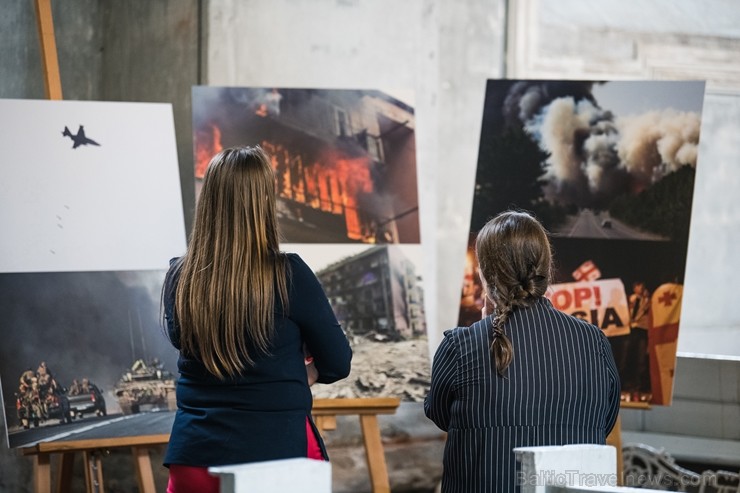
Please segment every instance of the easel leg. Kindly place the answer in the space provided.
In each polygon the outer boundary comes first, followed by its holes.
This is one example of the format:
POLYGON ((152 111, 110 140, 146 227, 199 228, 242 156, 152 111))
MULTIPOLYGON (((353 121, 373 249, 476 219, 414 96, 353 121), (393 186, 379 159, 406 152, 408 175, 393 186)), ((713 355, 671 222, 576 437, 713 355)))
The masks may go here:
POLYGON ((63 452, 60 457, 57 486, 57 493, 69 493, 71 490, 71 485, 73 474, 74 458, 75 456, 74 452, 63 452))
POLYGON ((621 424, 621 415, 618 415, 616 422, 611 432, 607 437, 606 444, 616 447, 617 465, 617 485, 621 487, 624 483, 623 458, 622 453, 621 424))
POLYGON ((335 416, 314 416, 314 422, 316 427, 322 436, 323 437, 325 431, 337 430, 337 422, 335 416))
POLYGON ((139 493, 156 493, 155 488, 152 468, 148 449, 144 447, 132 447, 132 450, 137 474, 139 493))
POLYGON ((62 92, 60 75, 51 6, 51 0, 36 0, 35 3, 37 24, 40 37, 42 58, 45 78, 44 79, 46 94, 49 100, 62 100, 62 92))
POLYGON ((373 493, 390 493, 390 488, 384 452, 382 444, 380 431, 376 415, 361 415, 360 417, 368 468, 370 475, 371 484, 373 493))
POLYGON ((104 493, 102 467, 102 461, 99 454, 93 450, 85 450, 83 453, 86 487, 87 493, 104 493))
POLYGON ((51 479, 50 456, 49 454, 36 454, 34 462, 34 471, 35 489, 36 493, 51 493, 51 479))

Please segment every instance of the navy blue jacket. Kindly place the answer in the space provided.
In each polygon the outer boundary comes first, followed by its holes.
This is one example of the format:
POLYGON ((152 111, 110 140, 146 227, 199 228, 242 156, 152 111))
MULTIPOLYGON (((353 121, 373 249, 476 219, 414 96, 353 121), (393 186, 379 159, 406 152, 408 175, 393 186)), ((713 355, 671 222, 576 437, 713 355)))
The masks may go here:
POLYGON ((504 378, 497 375, 489 350, 492 316, 470 326, 446 331, 434 358, 430 391, 425 400, 425 414, 448 434, 444 454, 443 493, 502 493, 519 491, 520 478, 512 449, 516 447, 587 443, 602 444, 617 420, 620 400, 620 382, 608 340, 599 328, 556 310, 546 298, 540 298, 531 307, 513 310, 504 328, 513 345, 514 356, 504 378))
MULTIPOLYGON (((308 383, 302 348, 304 341, 313 357, 321 383, 330 383, 346 377, 349 373, 352 353, 347 340, 314 273, 297 254, 287 254, 291 273, 289 287, 289 314, 284 313, 276 299, 275 331, 269 355, 252 355, 255 364, 238 377, 220 380, 208 372, 200 361, 180 355, 178 362, 179 376, 176 393, 178 406, 164 463, 205 467, 307 456, 306 418, 311 416, 312 396, 308 383)), ((178 273, 170 271, 165 282, 163 302, 169 337, 175 347, 179 349, 179 332, 174 311, 174 294, 178 273)), ((319 437, 321 447, 326 455, 323 443, 319 437)))

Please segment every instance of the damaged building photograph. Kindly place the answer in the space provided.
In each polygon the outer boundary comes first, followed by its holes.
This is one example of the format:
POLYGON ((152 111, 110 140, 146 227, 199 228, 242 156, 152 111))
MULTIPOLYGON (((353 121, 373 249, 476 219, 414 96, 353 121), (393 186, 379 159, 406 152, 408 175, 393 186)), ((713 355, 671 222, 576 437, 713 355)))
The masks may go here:
POLYGON ((376 90, 348 90, 218 87, 192 87, 196 197, 210 158, 222 149, 248 142, 260 145, 271 157, 276 177, 279 223, 284 240, 291 243, 419 243, 420 236, 415 147, 415 121, 413 108, 389 95, 376 90))
POLYGON ((290 245, 316 269, 316 274, 342 327, 345 331, 353 351, 352 369, 348 378, 328 386, 316 385, 312 388, 315 398, 394 396, 406 401, 420 402, 428 391, 430 372, 421 260, 423 256, 420 245, 379 245, 371 246, 317 245, 290 245))

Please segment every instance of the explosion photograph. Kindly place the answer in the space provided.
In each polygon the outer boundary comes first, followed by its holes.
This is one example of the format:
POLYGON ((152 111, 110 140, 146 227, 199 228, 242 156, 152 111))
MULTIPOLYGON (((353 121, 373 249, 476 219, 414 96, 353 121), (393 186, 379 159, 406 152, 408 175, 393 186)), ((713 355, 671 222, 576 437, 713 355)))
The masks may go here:
POLYGON ((469 239, 458 324, 467 326, 480 319, 483 302, 474 251, 475 235, 486 222, 500 212, 510 209, 525 210, 535 215, 550 233, 555 262, 549 298, 557 308, 599 326, 609 338, 622 379, 623 400, 666 404, 670 402, 697 161, 704 83, 697 81, 605 81, 488 80, 485 100, 469 239))

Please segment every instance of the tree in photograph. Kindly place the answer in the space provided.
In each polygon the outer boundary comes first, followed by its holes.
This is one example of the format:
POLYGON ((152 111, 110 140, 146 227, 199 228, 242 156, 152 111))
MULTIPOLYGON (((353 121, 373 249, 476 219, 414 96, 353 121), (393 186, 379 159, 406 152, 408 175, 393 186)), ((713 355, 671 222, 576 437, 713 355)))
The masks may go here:
POLYGON ((610 214, 614 217, 636 228, 668 237, 673 240, 684 241, 688 237, 691 213, 692 198, 696 171, 692 166, 683 166, 678 170, 669 174, 649 188, 636 195, 623 195, 614 200, 609 208, 610 214))
POLYGON ((471 231, 478 231, 491 218, 500 212, 512 208, 524 209, 532 211, 543 201, 542 183, 543 165, 548 156, 521 127, 507 126, 503 131, 481 141, 474 196, 471 231))

